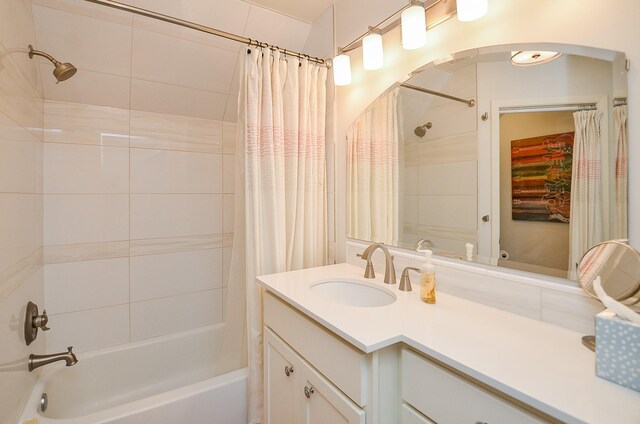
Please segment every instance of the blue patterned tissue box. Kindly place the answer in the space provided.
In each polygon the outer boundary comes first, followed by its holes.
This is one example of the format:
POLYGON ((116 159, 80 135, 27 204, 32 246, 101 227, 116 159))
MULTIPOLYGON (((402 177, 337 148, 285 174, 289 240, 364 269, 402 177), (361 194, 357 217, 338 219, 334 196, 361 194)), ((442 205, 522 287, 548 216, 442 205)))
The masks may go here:
POLYGON ((621 319, 612 311, 606 310, 596 315, 596 372, 597 376, 640 392, 640 325, 621 319))

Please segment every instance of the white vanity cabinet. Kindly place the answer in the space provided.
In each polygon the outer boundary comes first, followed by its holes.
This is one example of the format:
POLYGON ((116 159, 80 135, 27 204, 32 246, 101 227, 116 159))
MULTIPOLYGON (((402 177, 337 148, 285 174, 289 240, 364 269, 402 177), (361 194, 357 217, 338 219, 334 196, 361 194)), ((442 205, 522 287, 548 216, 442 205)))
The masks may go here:
POLYGON ((270 330, 265 327, 265 419, 267 424, 365 424, 365 412, 349 399, 345 395, 298 355, 270 330))
POLYGON ((402 398, 404 402, 402 410, 402 424, 429 423, 436 422, 442 424, 452 423, 521 424, 548 423, 548 421, 536 416, 495 394, 450 371, 426 358, 408 349, 402 349, 402 398), (405 404, 409 404, 416 410, 422 412, 423 417, 405 404))
POLYGON ((360 372, 366 371, 366 356, 324 330, 271 295, 266 293, 264 313, 265 326, 264 331, 264 365, 265 375, 264 412, 266 424, 365 424, 365 411, 349 397, 364 400, 365 393, 361 391, 360 372))

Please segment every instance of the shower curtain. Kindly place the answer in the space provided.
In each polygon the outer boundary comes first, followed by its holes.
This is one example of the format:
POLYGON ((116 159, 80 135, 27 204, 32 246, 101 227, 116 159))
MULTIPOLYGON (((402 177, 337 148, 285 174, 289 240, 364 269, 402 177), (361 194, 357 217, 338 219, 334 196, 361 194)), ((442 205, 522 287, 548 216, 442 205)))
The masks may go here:
POLYGON ((600 137, 602 112, 595 110, 585 110, 574 113, 575 136, 573 150, 571 191, 570 206, 570 237, 569 278, 576 279, 576 266, 589 248, 603 240, 604 232, 604 227, 602 219, 603 212, 602 189, 602 170, 600 146, 601 142, 600 137))
POLYGON ((400 133, 398 110, 398 87, 383 95, 361 114, 347 132, 347 173, 348 189, 347 212, 347 235, 352 238, 397 245, 400 232, 399 207, 399 168, 398 153, 400 133))
POLYGON ((255 276, 323 265, 327 264, 326 164, 325 159, 326 67, 312 64, 305 60, 282 56, 278 51, 253 48, 245 57, 240 88, 236 166, 236 220, 234 246, 229 282, 244 280, 244 287, 237 287, 229 296, 235 296, 236 302, 246 292, 246 340, 248 344, 249 384, 249 423, 262 423, 263 380, 262 327, 262 290, 255 282, 255 276))
POLYGON ((621 105, 613 107, 614 115, 615 136, 617 149, 615 172, 615 201, 614 205, 615 209, 613 214, 614 220, 613 238, 624 239, 628 237, 627 229, 628 175, 628 148, 627 125, 627 105, 621 105))

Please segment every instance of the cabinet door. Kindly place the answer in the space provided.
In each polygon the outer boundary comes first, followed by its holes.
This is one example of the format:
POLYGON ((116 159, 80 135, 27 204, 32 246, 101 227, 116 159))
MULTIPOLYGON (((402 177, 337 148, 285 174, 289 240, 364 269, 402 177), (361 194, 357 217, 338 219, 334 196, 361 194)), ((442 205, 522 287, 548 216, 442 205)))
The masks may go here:
POLYGON ((265 337, 265 382, 264 380, 265 393, 264 412, 266 424, 298 424, 295 419, 295 393, 294 374, 298 371, 297 367, 280 352, 274 344, 270 337, 265 337))
POLYGON ((403 403, 401 410, 401 423, 404 424, 435 424, 435 423, 408 405, 403 403))
POLYGON ((304 385, 301 389, 305 400, 305 407, 304 409, 305 419, 300 422, 307 424, 365 424, 365 412, 344 395, 341 391, 334 386, 327 380, 310 367, 305 367, 304 372, 304 385))

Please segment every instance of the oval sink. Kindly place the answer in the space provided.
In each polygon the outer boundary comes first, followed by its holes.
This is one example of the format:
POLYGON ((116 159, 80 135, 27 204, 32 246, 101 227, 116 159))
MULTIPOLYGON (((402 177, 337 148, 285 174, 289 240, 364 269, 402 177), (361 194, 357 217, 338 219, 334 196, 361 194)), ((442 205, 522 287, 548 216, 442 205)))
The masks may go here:
POLYGON ((388 305, 392 303, 396 300, 396 295, 388 289, 382 287, 356 280, 344 279, 333 279, 320 281, 313 283, 310 289, 313 293, 332 301, 342 304, 359 307, 378 307, 388 305))

